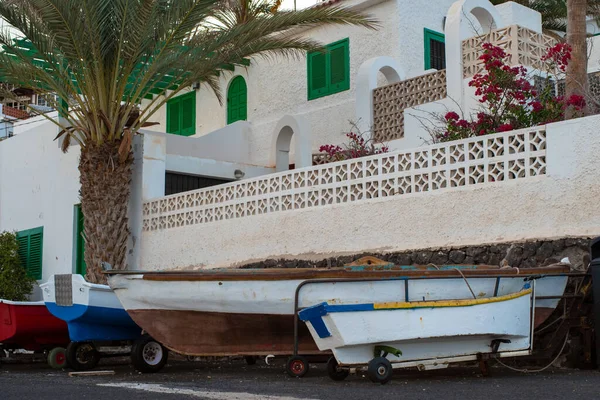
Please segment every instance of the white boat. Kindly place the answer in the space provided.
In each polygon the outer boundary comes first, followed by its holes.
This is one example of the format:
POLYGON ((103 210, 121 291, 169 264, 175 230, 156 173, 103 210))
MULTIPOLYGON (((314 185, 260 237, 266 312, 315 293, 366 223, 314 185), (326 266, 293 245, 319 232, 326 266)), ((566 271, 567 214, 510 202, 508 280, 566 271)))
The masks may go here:
POLYGON ((476 359, 479 354, 494 353, 498 356, 531 354, 534 311, 532 291, 528 284, 520 292, 495 297, 474 299, 348 304, 323 303, 302 310, 298 315, 306 324, 319 349, 323 351, 329 350, 333 352, 337 365, 330 365, 330 375, 333 379, 346 377, 345 367, 369 366, 367 372, 372 381, 384 383, 390 379, 392 368, 415 366, 422 368, 447 366, 449 362, 476 359))
MULTIPOLYGON (((528 277, 537 276, 537 296, 556 296, 556 298, 536 301, 536 323, 541 323, 555 308, 566 287, 568 267, 558 266, 527 269, 467 267, 459 271, 454 268, 444 269, 393 267, 382 270, 371 270, 351 268, 313 269, 278 269, 178 271, 110 271, 109 284, 135 322, 155 339, 174 351, 192 356, 255 355, 291 355, 294 349, 295 306, 302 308, 325 302, 329 304, 358 304, 380 302, 427 301, 470 298, 473 292, 477 299, 506 295, 519 291, 528 277), (295 302, 296 290, 305 280, 371 279, 369 282, 347 282, 342 285, 330 281, 302 287, 295 302)), ((299 352, 306 355, 320 353, 305 325, 300 323, 298 335, 299 352)))

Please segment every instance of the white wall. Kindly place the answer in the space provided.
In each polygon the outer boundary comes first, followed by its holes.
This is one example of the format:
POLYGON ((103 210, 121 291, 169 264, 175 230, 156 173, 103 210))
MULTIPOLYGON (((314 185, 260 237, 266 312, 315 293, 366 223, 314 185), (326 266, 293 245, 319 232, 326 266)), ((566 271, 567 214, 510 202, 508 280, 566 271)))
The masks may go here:
POLYGON ((334 255, 353 254, 369 251, 386 252, 434 247, 463 246, 526 240, 600 235, 600 215, 597 211, 600 194, 598 162, 600 147, 597 132, 600 115, 547 125, 546 175, 447 189, 351 202, 188 225, 165 229, 144 231, 142 235, 142 269, 150 269, 201 266, 219 267, 272 258, 320 259, 334 255))
POLYGON ((24 122, 15 126, 15 136, 0 143, 0 231, 19 231, 44 226, 42 275, 43 280, 56 273, 70 273, 74 269, 73 254, 74 236, 73 232, 74 220, 74 206, 79 203, 79 174, 77 168, 79 153, 79 146, 72 146, 67 154, 63 154, 54 138, 58 128, 49 121, 32 119, 27 126, 24 122))
MULTIPOLYGON (((229 82, 235 74, 245 76, 248 87, 248 117, 252 130, 249 140, 251 163, 259 165, 272 166, 271 154, 276 123, 286 114, 303 116, 308 120, 312 134, 312 146, 315 153, 322 144, 344 142, 344 133, 350 130, 349 120, 355 120, 355 80, 360 64, 371 58, 385 55, 398 59, 409 76, 420 75, 424 70, 424 54, 423 27, 443 33, 443 19, 453 0, 434 0, 418 6, 407 0, 367 0, 364 4, 374 4, 365 11, 378 19, 381 25, 377 31, 347 26, 337 26, 307 30, 302 34, 326 44, 348 37, 350 41, 350 90, 310 101, 307 100, 307 70, 305 57, 287 60, 280 57, 273 60, 253 59, 250 67, 244 69, 238 68, 235 73, 222 79, 221 84, 224 95, 229 82)), ((203 135, 220 128, 226 124, 226 108, 220 105, 208 89, 202 88, 197 95, 197 135, 203 135)), ((152 120, 162 123, 154 128, 157 130, 165 130, 165 113, 163 108, 152 120)), ((350 6, 362 2, 356 0, 343 3, 350 6)))

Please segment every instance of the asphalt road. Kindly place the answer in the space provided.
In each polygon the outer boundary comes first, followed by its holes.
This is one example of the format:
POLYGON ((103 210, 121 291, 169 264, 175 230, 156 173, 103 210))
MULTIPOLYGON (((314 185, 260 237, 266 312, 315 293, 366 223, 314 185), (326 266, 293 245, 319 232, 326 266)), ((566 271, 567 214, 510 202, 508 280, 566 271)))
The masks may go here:
POLYGON ((455 368, 427 372, 409 371, 395 371, 392 382, 382 386, 371 383, 365 376, 350 376, 345 382, 335 382, 329 379, 323 365, 314 365, 307 376, 301 379, 290 378, 284 373, 283 360, 275 360, 273 366, 267 366, 261 360, 256 366, 247 366, 243 360, 216 362, 201 361, 197 362, 177 361, 171 362, 160 373, 141 375, 124 361, 116 362, 112 360, 102 361, 97 370, 114 370, 116 375, 89 377, 69 377, 68 372, 51 370, 42 363, 10 365, 4 364, 0 366, 0 400, 25 399, 58 399, 65 400, 76 399, 129 400, 139 399, 274 400, 325 399, 361 400, 368 399, 432 399, 463 400, 468 399, 503 400, 600 399, 600 371, 556 370, 535 374, 524 374, 493 367, 491 377, 483 378, 475 368, 455 368))

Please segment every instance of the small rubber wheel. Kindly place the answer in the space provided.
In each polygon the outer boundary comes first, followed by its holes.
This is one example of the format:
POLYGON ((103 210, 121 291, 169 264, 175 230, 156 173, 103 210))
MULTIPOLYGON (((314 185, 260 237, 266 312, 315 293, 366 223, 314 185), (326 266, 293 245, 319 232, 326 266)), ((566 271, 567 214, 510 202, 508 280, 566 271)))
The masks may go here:
POLYGON ((249 365, 255 365, 257 361, 257 358, 254 356, 245 356, 245 360, 248 366, 249 365))
POLYGON ((288 359, 286 366, 286 371, 290 377, 295 377, 299 378, 305 376, 307 373, 309 368, 309 364, 305 357, 299 356, 293 356, 288 359))
POLYGON ((368 364, 367 374, 369 378, 372 382, 377 383, 384 384, 389 382, 392 378, 393 370, 390 362, 384 357, 378 357, 371 360, 368 364))
POLYGON ((61 369, 67 366, 66 354, 66 349, 61 347, 56 347, 51 350, 48 354, 47 359, 48 365, 54 369, 61 369))
POLYGON ((89 342, 70 342, 66 350, 66 363, 72 368, 77 371, 84 371, 93 369, 98 363, 101 358, 93 343, 89 342))
POLYGON ((349 369, 341 369, 335 357, 330 357, 327 363, 327 371, 330 378, 335 381, 343 381, 348 377, 349 373, 349 369))
POLYGON ((140 372, 147 373, 154 373, 160 371, 168 361, 168 350, 161 344, 148 335, 145 335, 135 341, 132 347, 131 354, 131 358, 134 368, 140 372))

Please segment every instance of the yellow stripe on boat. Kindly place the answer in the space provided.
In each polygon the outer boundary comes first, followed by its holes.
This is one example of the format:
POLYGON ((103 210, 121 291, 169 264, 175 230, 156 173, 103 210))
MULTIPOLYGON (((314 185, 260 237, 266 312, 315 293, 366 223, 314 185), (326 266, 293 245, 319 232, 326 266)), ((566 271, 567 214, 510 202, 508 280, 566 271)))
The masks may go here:
POLYGON ((531 294, 532 290, 531 288, 522 291, 506 295, 488 298, 472 299, 445 300, 425 301, 403 302, 397 302, 375 303, 373 305, 374 309, 400 309, 430 307, 461 307, 493 303, 505 301, 517 298, 531 294))

